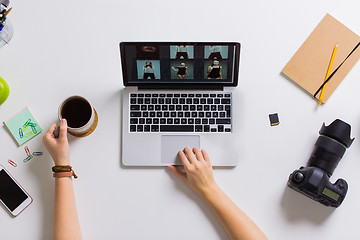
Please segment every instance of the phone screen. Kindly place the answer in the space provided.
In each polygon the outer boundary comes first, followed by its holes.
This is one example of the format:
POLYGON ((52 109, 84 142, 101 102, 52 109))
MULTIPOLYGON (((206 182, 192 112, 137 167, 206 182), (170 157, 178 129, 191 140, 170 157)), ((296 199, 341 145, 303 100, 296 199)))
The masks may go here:
POLYGON ((8 207, 10 211, 14 211, 19 205, 25 201, 28 197, 24 192, 12 178, 7 174, 5 170, 1 169, 3 170, 0 170, 0 198, 3 203, 8 207))

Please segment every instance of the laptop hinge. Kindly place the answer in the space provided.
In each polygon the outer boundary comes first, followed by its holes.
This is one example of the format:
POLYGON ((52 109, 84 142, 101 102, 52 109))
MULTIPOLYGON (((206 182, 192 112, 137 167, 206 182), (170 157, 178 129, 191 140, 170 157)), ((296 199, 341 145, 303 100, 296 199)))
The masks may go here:
POLYGON ((159 86, 160 85, 154 85, 148 84, 150 85, 139 85, 138 88, 140 90, 170 90, 168 89, 175 90, 210 90, 223 91, 224 89, 224 87, 220 85, 204 85, 206 84, 198 85, 191 85, 193 86, 185 85, 180 85, 172 86, 166 85, 168 86, 163 85, 159 86))

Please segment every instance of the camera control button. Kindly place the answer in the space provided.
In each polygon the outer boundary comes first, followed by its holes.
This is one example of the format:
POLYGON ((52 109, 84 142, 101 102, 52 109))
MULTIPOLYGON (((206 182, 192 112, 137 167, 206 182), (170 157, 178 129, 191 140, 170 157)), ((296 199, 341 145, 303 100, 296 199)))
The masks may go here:
POLYGON ((296 182, 300 182, 304 179, 304 175, 300 172, 296 172, 293 177, 293 178, 296 182))
POLYGON ((344 189, 346 185, 346 182, 344 180, 340 179, 339 178, 337 185, 339 189, 344 189))

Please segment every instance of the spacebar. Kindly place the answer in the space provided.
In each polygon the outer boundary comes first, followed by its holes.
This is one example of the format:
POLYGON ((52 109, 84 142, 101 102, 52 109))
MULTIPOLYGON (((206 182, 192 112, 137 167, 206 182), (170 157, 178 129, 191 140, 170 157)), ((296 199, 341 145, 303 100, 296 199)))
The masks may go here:
POLYGON ((192 125, 160 125, 160 132, 193 132, 194 130, 194 126, 192 125))

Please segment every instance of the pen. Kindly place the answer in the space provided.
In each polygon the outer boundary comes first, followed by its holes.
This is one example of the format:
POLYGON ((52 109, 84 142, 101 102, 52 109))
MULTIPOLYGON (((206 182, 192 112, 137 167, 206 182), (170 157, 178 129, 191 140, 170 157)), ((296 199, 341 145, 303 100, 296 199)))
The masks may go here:
POLYGON ((9 14, 12 9, 12 7, 5 13, 5 17, 9 14))
MULTIPOLYGON (((332 66, 334 61, 335 56, 337 51, 338 45, 338 43, 336 43, 335 47, 334 47, 330 61, 327 72, 325 79, 325 81, 327 80, 330 75, 332 66)), ((327 83, 323 86, 318 102, 318 104, 321 105, 324 94, 327 84, 327 83)))

